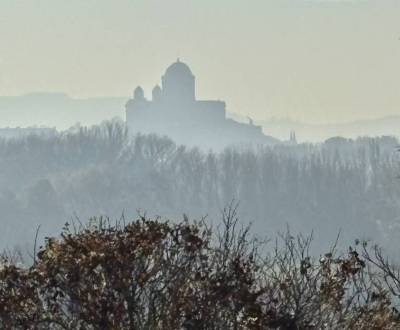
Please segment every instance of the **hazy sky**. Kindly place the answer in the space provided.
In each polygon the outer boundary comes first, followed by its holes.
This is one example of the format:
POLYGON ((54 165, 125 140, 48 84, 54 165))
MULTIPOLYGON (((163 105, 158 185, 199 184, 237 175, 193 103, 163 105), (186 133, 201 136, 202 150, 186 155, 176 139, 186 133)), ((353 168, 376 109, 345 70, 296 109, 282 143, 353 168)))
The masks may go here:
POLYGON ((336 0, 157 0, 0 0, 0 96, 15 95, 38 91, 51 91, 64 92, 74 97, 113 96, 130 95, 136 85, 141 84, 149 95, 152 87, 158 82, 166 67, 178 57, 190 65, 197 79, 197 93, 199 98, 222 99, 227 102, 228 111, 251 115, 259 119, 274 117, 287 117, 314 122, 335 122, 400 113, 400 0, 336 0))

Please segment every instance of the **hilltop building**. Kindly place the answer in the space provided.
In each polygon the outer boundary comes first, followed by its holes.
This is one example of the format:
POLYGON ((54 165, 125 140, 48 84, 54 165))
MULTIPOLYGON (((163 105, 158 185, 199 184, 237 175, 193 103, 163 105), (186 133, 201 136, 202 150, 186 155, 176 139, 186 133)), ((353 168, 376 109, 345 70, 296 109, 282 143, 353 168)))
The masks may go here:
POLYGON ((226 118, 226 105, 224 101, 206 100, 197 100, 195 90, 195 77, 188 66, 179 60, 168 67, 161 80, 161 85, 153 88, 151 100, 146 99, 143 89, 139 86, 135 89, 133 97, 126 103, 126 119, 128 126, 133 133, 156 133, 160 135, 167 135, 180 144, 217 149, 232 145, 251 143, 274 143, 276 140, 263 134, 261 126, 254 125, 251 119, 249 124, 241 123, 226 118))

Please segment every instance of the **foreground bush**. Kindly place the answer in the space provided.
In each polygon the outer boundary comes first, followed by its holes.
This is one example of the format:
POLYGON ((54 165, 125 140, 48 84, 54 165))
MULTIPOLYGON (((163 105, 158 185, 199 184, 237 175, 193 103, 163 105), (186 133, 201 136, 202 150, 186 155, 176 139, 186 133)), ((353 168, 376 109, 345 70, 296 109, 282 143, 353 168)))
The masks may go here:
POLYGON ((0 271, 0 329, 400 329, 400 319, 395 307, 399 290, 399 277, 376 247, 372 255, 365 244, 358 245, 345 256, 336 256, 334 249, 325 255, 314 260, 308 253, 311 239, 284 234, 268 252, 260 252, 261 244, 250 238, 246 228, 240 228, 234 211, 230 209, 223 213, 223 228, 213 231, 203 222, 191 223, 187 220, 177 224, 142 218, 133 223, 112 225, 108 222, 100 219, 84 229, 72 230, 67 226, 59 239, 49 238, 37 254, 31 267, 19 267, 9 258, 4 257, 0 271))

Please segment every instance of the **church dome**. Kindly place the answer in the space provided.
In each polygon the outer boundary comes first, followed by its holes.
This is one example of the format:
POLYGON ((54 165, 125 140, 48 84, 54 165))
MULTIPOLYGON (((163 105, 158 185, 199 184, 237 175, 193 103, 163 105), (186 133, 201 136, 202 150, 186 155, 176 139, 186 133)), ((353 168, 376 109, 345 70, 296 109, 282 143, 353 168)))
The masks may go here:
POLYGON ((181 63, 179 59, 178 60, 167 68, 165 75, 166 79, 168 77, 183 77, 187 76, 192 77, 193 75, 188 65, 182 62, 181 63))
POLYGON ((190 69, 185 63, 179 61, 179 58, 177 61, 168 67, 165 74, 162 78, 162 91, 164 100, 170 103, 174 103, 191 102, 195 100, 195 78, 190 69))

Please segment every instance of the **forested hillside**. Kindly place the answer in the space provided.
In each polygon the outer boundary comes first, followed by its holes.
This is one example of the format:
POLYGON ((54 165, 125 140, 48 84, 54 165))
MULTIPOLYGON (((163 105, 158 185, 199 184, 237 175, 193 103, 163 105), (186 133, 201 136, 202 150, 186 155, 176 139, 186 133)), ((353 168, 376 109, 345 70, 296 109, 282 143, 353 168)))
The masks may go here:
POLYGON ((289 224, 293 231, 308 232, 314 230, 317 245, 333 241, 340 230, 343 239, 369 238, 373 235, 375 241, 383 242, 389 247, 394 238, 400 237, 399 215, 400 211, 400 180, 396 179, 400 173, 396 139, 390 138, 364 138, 353 141, 337 138, 318 145, 280 145, 272 147, 229 148, 218 154, 177 146, 169 138, 153 136, 137 136, 132 140, 122 123, 109 122, 102 125, 61 133, 52 137, 29 136, 21 139, 0 141, 0 192, 1 248, 32 243, 36 229, 40 223, 40 236, 57 233, 64 223, 105 214, 113 219, 136 216, 138 211, 167 218, 180 218, 184 213, 197 218, 207 216, 208 221, 216 223, 222 209, 233 201, 239 203, 238 211, 244 222, 253 222, 253 230, 263 235, 274 234, 289 224))

